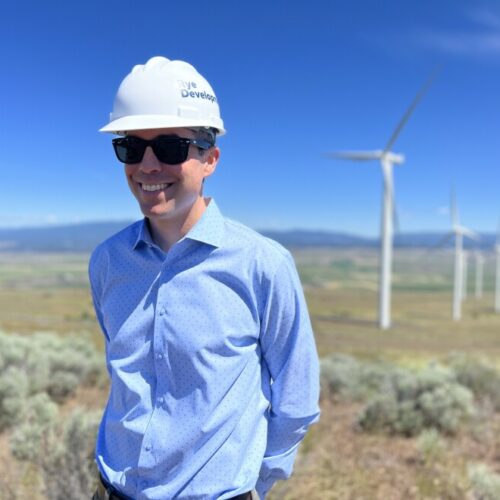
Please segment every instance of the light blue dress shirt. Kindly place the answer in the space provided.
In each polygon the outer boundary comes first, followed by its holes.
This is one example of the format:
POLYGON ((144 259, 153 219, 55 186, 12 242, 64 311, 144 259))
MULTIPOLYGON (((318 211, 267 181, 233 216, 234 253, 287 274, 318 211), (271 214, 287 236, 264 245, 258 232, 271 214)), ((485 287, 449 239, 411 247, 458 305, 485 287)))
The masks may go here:
POLYGON ((309 425, 318 419, 319 375, 317 353, 303 292, 291 255, 283 247, 242 225, 224 218, 212 199, 202 216, 189 233, 165 253, 152 240, 146 219, 132 224, 97 247, 90 260, 89 273, 96 313, 106 339, 106 360, 111 382, 109 399, 100 425, 96 450, 97 464, 104 478, 126 495, 134 499, 226 499, 256 488, 262 499, 276 480, 290 477, 298 446, 309 425))

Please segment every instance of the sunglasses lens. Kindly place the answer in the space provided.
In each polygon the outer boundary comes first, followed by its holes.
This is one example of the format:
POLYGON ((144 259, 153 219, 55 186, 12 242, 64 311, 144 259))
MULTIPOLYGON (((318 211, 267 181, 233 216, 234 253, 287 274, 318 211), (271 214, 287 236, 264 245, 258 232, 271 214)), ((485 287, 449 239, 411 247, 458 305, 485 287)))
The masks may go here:
POLYGON ((145 144, 141 141, 136 138, 130 137, 122 138, 113 141, 113 144, 117 158, 123 163, 132 164, 137 163, 141 161, 144 154, 145 144))
POLYGON ((176 165, 185 161, 187 157, 189 145, 189 141, 176 137, 160 137, 155 140, 153 148, 155 154, 160 162, 172 165, 176 165))
POLYGON ((126 164, 135 164, 141 162, 147 146, 151 146, 158 160, 163 163, 167 164, 174 165, 184 162, 188 155, 189 147, 191 140, 174 136, 161 136, 149 141, 133 136, 126 136, 128 137, 118 138, 112 141, 117 158, 122 162, 126 164))

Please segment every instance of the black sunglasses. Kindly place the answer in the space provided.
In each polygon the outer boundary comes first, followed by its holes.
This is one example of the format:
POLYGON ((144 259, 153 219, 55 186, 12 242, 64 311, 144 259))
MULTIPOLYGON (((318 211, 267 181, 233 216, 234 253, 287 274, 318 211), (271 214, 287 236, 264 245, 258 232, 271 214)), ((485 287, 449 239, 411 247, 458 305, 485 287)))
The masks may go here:
POLYGON ((142 161, 146 148, 150 145, 158 160, 163 163, 171 165, 175 165, 183 162, 187 159, 190 143, 204 150, 208 149, 214 144, 202 139, 191 139, 170 135, 161 135, 151 140, 147 140, 134 136, 127 136, 113 139, 112 142, 115 153, 119 161, 128 164, 136 164, 142 161))

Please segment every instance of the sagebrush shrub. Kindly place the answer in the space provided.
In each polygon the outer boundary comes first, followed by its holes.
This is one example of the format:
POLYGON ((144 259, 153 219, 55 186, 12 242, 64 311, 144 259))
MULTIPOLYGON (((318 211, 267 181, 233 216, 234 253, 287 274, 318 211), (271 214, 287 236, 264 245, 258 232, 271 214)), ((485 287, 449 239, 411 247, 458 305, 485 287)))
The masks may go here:
POLYGON ((430 429, 422 431, 417 441, 416 446, 421 456, 423 462, 427 465, 431 465, 439 461, 446 452, 446 443, 436 429, 430 429))
POLYGON ((40 393, 28 399, 24 408, 24 413, 22 422, 15 429, 11 437, 11 449, 15 457, 21 460, 37 462, 41 450, 47 447, 43 441, 53 441, 54 437, 51 434, 58 417, 58 407, 49 397, 46 393, 40 393))
POLYGON ((6 428, 11 426, 23 418, 24 406, 29 393, 29 380, 25 372, 21 369, 15 366, 9 366, 5 369, 1 371, 0 378, 0 432, 6 428))
POLYGON ((350 392, 353 385, 356 383, 359 376, 359 362, 355 359, 349 356, 339 354, 325 358, 320 361, 320 365, 322 392, 341 395, 350 392))
POLYGON ((100 416, 99 412, 84 412, 80 410, 75 411, 64 420, 59 417, 57 411, 57 405, 51 401, 46 394, 39 394, 30 402, 29 417, 16 429, 11 438, 11 449, 16 458, 32 463, 40 473, 44 488, 44 496, 53 500, 90 499, 97 481, 97 471, 94 459, 94 447, 100 416))
POLYGON ((46 393, 56 402, 62 402, 74 393, 79 385, 93 385, 106 379, 103 355, 99 354, 88 337, 73 338, 73 336, 64 337, 52 334, 38 333, 31 336, 6 335, 0 332, 0 431, 23 421, 27 400, 38 393, 46 393))
POLYGON ((320 360, 322 395, 336 395, 347 399, 360 400, 364 400, 372 395, 381 391, 387 386, 393 367, 380 362, 365 362, 359 361, 352 357, 345 355, 337 354, 320 360))
POLYGON ((472 488, 473 498, 479 500, 496 500, 500 499, 500 476, 491 470, 484 464, 471 464, 468 468, 468 475, 472 488))
POLYGON ((80 411, 75 412, 65 419, 60 416, 58 405, 74 393, 78 386, 101 384, 106 378, 104 359, 87 337, 74 338, 40 333, 29 336, 6 335, 0 332, 0 431, 12 426, 10 445, 14 457, 33 465, 44 486, 43 496, 54 500, 85 499, 91 498, 96 482, 96 469, 94 461, 94 448, 100 412, 87 413, 80 411))
POLYGON ((48 448, 38 462, 41 468, 46 491, 46 497, 55 500, 66 500, 70 498, 76 500, 88 500, 93 494, 97 481, 97 470, 94 459, 94 449, 97 430, 100 418, 100 412, 92 412, 74 411, 62 426, 62 438, 48 448))
POLYGON ((417 435, 425 429, 433 428, 441 432, 453 434, 474 415, 473 397, 471 391, 457 382, 452 371, 439 365, 432 365, 416 373, 400 368, 393 371, 390 376, 389 383, 382 394, 377 395, 370 400, 359 417, 358 422, 362 429, 368 431, 382 431, 409 436, 417 435))
POLYGON ((500 372, 492 363, 481 357, 468 355, 463 353, 454 353, 448 357, 447 362, 456 375, 457 380, 463 385, 467 387, 473 392, 475 397, 480 401, 486 400, 492 404, 496 410, 500 410, 500 372))
POLYGON ((27 343, 24 337, 12 335, 6 335, 0 332, 0 370, 3 371, 8 367, 12 365, 16 366, 20 364, 25 360, 27 343))

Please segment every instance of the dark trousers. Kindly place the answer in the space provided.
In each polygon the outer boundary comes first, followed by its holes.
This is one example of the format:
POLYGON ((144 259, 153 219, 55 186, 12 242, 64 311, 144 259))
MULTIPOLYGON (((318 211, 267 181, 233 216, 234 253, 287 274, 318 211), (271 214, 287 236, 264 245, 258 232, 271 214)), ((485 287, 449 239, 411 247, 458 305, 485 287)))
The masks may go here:
MULTIPOLYGON (((117 490, 110 485, 100 477, 100 480, 97 489, 92 498, 92 500, 129 500, 129 498, 123 495, 117 490)), ((231 498, 230 500, 260 500, 257 494, 254 489, 253 491, 241 494, 231 498)))

